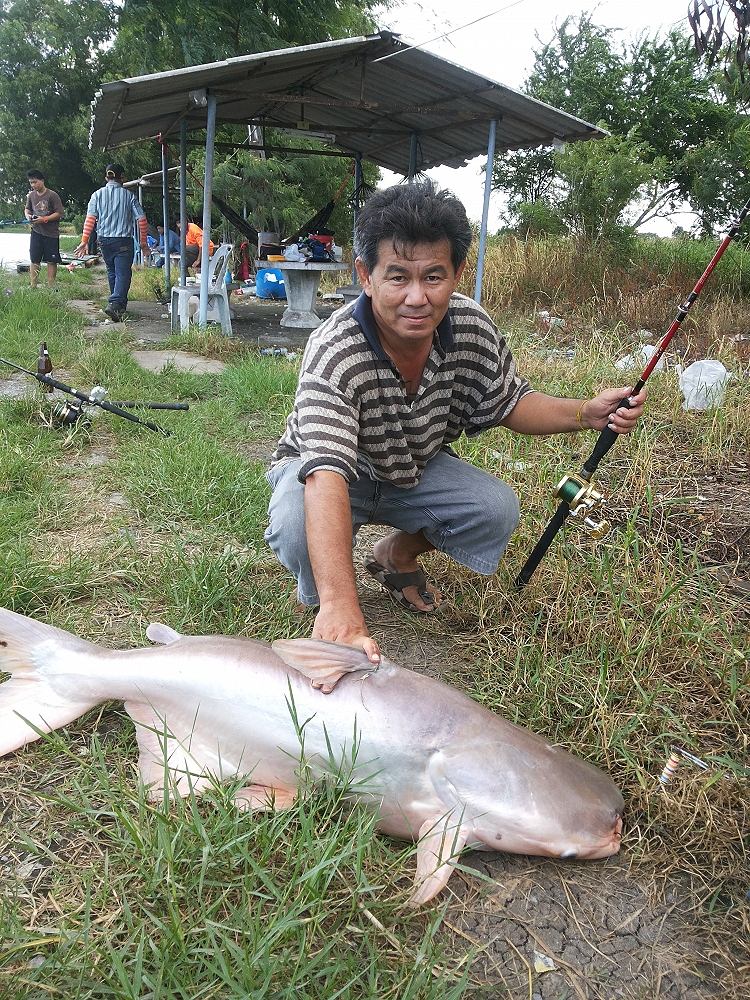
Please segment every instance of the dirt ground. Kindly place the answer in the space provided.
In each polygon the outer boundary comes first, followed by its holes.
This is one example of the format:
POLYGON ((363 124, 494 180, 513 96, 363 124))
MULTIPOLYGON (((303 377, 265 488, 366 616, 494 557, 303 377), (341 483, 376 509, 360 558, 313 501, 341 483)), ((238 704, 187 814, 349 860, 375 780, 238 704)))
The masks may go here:
MULTIPOLYGON (((280 326, 280 321, 287 303, 234 294, 231 299, 233 337, 263 349, 281 347, 293 351, 301 350, 307 342, 309 331, 301 331, 280 326)), ((94 338, 100 335, 102 327, 112 327, 125 330, 132 338, 135 347, 163 342, 171 335, 169 319, 164 304, 157 302, 129 301, 126 322, 122 324, 113 324, 104 317, 98 304, 89 300, 72 300, 67 304, 82 313, 87 324, 87 336, 94 338)), ((341 303, 318 300, 315 311, 323 319, 327 318, 341 303)), ((96 275, 97 283, 104 293, 103 275, 96 275)))
MULTIPOLYGON (((599 862, 552 861, 500 854, 469 853, 449 885, 444 932, 460 954, 475 946, 477 956, 471 975, 473 997, 519 1000, 615 1000, 705 1000, 722 995, 733 998, 750 997, 750 956, 747 945, 736 937, 737 921, 710 915, 696 903, 694 884, 677 872, 648 871, 628 849, 627 826, 620 856, 599 862)), ((451 636, 449 626, 427 635, 414 622, 392 612, 392 605, 373 582, 366 580, 363 602, 365 613, 393 660, 414 669, 445 678, 445 665, 463 661, 466 656, 460 636, 451 636)), ((699 527, 702 532, 708 524, 715 540, 715 565, 731 570, 740 587, 746 583, 749 541, 746 515, 738 516, 739 505, 723 505, 729 484, 746 496, 748 465, 740 462, 735 472, 699 484, 705 516, 699 527)), ((258 344, 298 348, 304 338, 287 336, 277 325, 283 306, 258 302, 239 305, 235 334, 258 344)), ((161 343, 169 333, 160 304, 133 302, 129 310, 133 318, 126 326, 136 346, 161 343)), ((359 566, 380 529, 361 531, 355 554, 359 566)), ((91 303, 77 305, 91 319, 90 335, 97 336, 99 320, 91 303)), ((698 523, 684 525, 686 542, 698 523)))

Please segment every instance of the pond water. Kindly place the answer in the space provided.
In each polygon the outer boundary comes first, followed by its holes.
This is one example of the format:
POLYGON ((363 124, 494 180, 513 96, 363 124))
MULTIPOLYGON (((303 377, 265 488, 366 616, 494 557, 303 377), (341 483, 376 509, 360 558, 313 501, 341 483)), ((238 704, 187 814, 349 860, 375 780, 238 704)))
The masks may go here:
POLYGON ((29 233, 0 233, 0 264, 3 268, 15 271, 17 262, 29 264, 29 233))

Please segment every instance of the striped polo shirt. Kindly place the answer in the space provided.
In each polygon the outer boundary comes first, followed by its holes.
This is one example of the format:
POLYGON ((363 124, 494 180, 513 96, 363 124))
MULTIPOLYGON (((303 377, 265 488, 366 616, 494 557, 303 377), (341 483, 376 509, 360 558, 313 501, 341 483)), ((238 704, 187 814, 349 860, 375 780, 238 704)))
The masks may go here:
POLYGON ((409 397, 397 368, 380 345, 370 299, 364 292, 355 302, 337 311, 311 334, 304 353, 294 406, 271 462, 275 465, 301 456, 300 481, 316 470, 336 471, 352 483, 361 475, 406 489, 416 486, 427 461, 466 432, 469 436, 499 424, 532 387, 518 375, 509 347, 486 312, 469 297, 453 293, 446 315, 437 327, 417 395, 409 397))
POLYGON ((116 181, 111 180, 93 193, 87 206, 87 216, 93 216, 96 220, 97 234, 98 238, 108 238, 131 237, 133 233, 134 222, 145 217, 145 212, 135 196, 116 181))

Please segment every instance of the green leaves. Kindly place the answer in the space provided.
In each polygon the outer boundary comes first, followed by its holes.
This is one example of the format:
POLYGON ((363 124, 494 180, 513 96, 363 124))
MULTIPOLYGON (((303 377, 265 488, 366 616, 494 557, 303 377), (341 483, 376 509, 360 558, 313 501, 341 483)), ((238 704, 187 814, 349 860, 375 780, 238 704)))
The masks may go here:
POLYGON ((686 201, 702 217, 704 230, 725 226, 733 207, 747 198, 747 185, 742 179, 742 167, 747 161, 747 127, 736 91, 720 86, 719 76, 700 64, 688 40, 676 31, 661 39, 644 36, 630 43, 619 42, 616 32, 593 24, 591 15, 583 14, 576 20, 568 17, 556 30, 556 36, 536 53, 536 63, 525 88, 530 95, 610 130, 613 139, 573 144, 560 155, 549 149, 510 153, 495 160, 494 185, 509 192, 511 211, 526 231, 542 222, 540 214, 530 220, 528 210, 520 205, 542 199, 554 229, 554 220, 563 220, 570 233, 600 236, 614 229, 633 228, 670 211, 686 201))
POLYGON ((50 186, 61 193, 64 202, 83 200, 92 183, 81 162, 81 130, 75 124, 81 108, 87 109, 107 63, 107 48, 113 36, 116 23, 115 4, 95 0, 78 0, 74 4, 53 0, 49 3, 4 0, 0 6, 0 132, 3 136, 0 152, 0 200, 19 201, 26 188, 25 169, 38 166, 47 174, 50 186))
MULTIPOLYGON (((0 0, 0 193, 0 203, 16 207, 27 192, 25 171, 32 167, 43 169, 51 187, 60 192, 69 214, 84 210, 91 190, 99 184, 104 160, 100 153, 87 153, 90 104, 102 82, 115 78, 154 73, 264 51, 365 33, 374 29, 375 0, 320 0, 313 4, 299 0, 260 0, 248 3, 237 0, 219 0, 205 5, 186 0, 85 0, 0 0)), ((119 155, 131 177, 158 167, 158 153, 153 145, 124 149, 119 155)), ((328 176, 330 164, 318 162, 313 171, 318 179, 328 176)), ((330 193, 314 209, 325 203, 330 193)))

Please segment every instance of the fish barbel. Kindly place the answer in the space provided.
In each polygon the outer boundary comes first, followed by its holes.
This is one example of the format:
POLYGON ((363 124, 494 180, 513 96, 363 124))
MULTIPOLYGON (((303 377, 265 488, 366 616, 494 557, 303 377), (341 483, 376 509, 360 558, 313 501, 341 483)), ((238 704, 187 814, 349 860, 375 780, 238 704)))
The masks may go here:
POLYGON ((429 902, 448 882, 454 861, 464 848, 594 860, 619 851, 623 800, 612 780, 596 767, 493 713, 450 686, 384 659, 375 668, 361 649, 315 640, 297 639, 269 643, 223 636, 183 636, 163 624, 150 624, 146 635, 158 646, 112 651, 33 619, 0 608, 0 669, 12 677, 0 686, 0 757, 70 722, 105 700, 120 699, 136 727, 140 775, 152 798, 161 797, 166 780, 182 794, 196 793, 218 780, 249 776, 234 798, 240 808, 284 808, 292 804, 298 791, 301 750, 298 719, 304 720, 304 760, 315 778, 339 769, 347 771, 348 794, 376 812, 378 828, 390 836, 417 842, 417 870, 410 904, 416 906, 429 902))

